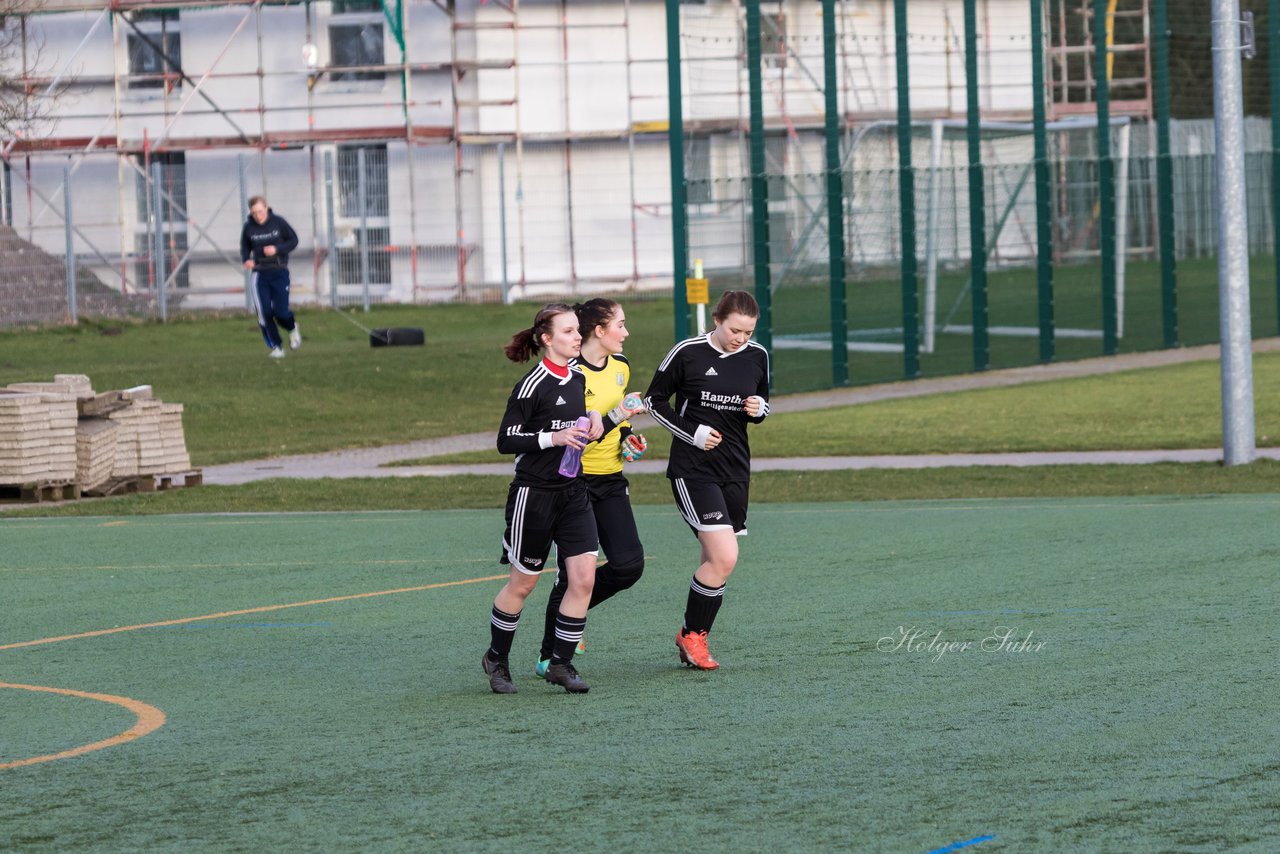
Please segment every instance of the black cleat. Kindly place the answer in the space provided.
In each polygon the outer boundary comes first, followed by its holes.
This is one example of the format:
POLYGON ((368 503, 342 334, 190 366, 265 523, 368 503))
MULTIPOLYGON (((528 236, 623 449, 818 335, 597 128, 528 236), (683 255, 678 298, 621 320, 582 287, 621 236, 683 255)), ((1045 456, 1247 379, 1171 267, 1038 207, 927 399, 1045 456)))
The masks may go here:
POLYGON ((572 664, 553 664, 548 667, 545 678, 547 682, 562 686, 568 693, 586 693, 589 689, 589 685, 582 680, 572 664))
POLYGON ((486 653, 482 658, 482 667, 489 679, 490 687, 494 693, 503 694, 516 694, 517 689, 511 677, 508 663, 504 661, 492 662, 486 653))

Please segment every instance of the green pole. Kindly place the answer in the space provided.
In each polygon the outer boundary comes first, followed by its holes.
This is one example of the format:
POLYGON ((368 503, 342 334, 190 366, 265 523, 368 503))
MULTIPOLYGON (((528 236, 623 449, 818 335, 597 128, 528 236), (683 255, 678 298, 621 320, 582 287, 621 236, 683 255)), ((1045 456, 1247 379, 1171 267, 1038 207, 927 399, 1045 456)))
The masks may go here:
POLYGON ((402 0, 395 0, 395 10, 386 0, 382 0, 381 4, 384 15, 395 39, 400 51, 403 56, 405 50, 404 23, 402 0))
POLYGON ((895 0, 895 46, 898 102, 897 107, 897 139, 899 159, 900 229, 901 239, 901 288, 904 358, 904 377, 913 378, 920 376, 919 305, 917 267, 915 191, 911 146, 911 119, 907 11, 907 0, 895 0))
MULTIPOLYGON (((1169 40, 1171 35, 1168 22, 1167 0, 1154 0, 1154 74, 1157 141, 1156 176, 1164 348, 1179 347, 1174 202, 1170 126, 1171 116, 1171 102, 1169 60, 1169 40)), ((1273 109, 1273 138, 1279 120, 1274 107, 1280 94, 1275 89, 1280 59, 1273 50, 1271 61, 1273 109)), ((1280 0, 1271 0, 1272 9, 1280 7, 1280 0)), ((1280 234, 1280 223, 1276 223, 1277 234, 1280 234)))
POLYGON ((670 180, 672 206, 673 308, 675 341, 681 341, 689 336, 689 328, 686 279, 688 269, 687 254, 687 218, 685 184, 681 73, 680 66, 680 0, 666 0, 667 27, 670 180))
POLYGON ((771 349, 772 339, 768 185, 765 158, 765 144, 761 63, 761 30, 759 0, 749 0, 746 5, 748 69, 749 79, 751 196, 755 295, 761 310, 755 337, 765 349, 771 349))
POLYGON ((1277 298, 1277 322, 1280 329, 1280 0, 1270 0, 1268 8, 1268 33, 1271 109, 1272 153, 1272 193, 1274 238, 1273 255, 1275 257, 1277 298))
POLYGON ((965 37, 965 61, 967 100, 967 125, 971 260, 971 296, 972 306, 974 371, 987 370, 990 363, 986 269, 985 198, 984 174, 981 151, 976 8, 976 0, 965 0, 964 9, 965 37))
POLYGON ((829 278, 832 356, 832 381, 835 388, 849 385, 849 365, 847 303, 844 256, 843 194, 840 149, 838 88, 836 57, 835 0, 822 0, 824 61, 826 177, 829 249, 829 278))
POLYGON ((1115 266, 1116 258, 1115 231, 1115 192, 1114 166, 1110 148, 1110 124, 1107 28, 1107 0, 1094 0, 1093 9, 1094 70, 1096 94, 1098 177, 1099 181, 1100 209, 1099 232, 1101 255, 1103 350, 1105 355, 1115 355, 1118 349, 1116 308, 1117 302, 1115 266))
POLYGON ((1055 356, 1052 206, 1052 189, 1046 123, 1046 78, 1044 64, 1043 0, 1031 0, 1032 82, 1034 147, 1035 153, 1035 194, 1037 237, 1037 277, 1040 362, 1051 363, 1055 356))

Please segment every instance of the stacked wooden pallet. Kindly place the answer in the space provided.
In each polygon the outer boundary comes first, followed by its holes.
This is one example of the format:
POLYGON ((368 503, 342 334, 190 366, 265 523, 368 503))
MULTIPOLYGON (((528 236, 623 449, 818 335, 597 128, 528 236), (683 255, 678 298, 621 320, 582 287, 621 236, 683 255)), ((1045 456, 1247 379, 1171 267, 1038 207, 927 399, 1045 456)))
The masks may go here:
POLYGON ((191 470, 190 456, 185 443, 185 435, 182 420, 184 408, 182 404, 172 403, 163 403, 160 407, 160 434, 163 451, 163 472, 178 472, 191 470))
POLYGON ((29 394, 0 391, 0 482, 18 484, 46 476, 48 472, 48 454, 49 448, 47 407, 38 394, 29 394))
POLYGON ((107 482, 112 477, 115 465, 119 426, 108 419, 90 417, 79 419, 76 432, 77 470, 76 478, 84 490, 92 490, 107 482))
MULTIPOLYGON (((167 404, 153 398, 150 385, 96 394, 87 376, 59 374, 52 383, 18 383, 0 389, 0 491, 40 496, 46 492, 38 487, 73 484, 78 491, 114 492, 123 482, 145 480, 127 491, 148 491, 156 488, 156 477, 183 473, 194 474, 185 443, 181 404, 167 404)), ((189 486, 200 482, 199 476, 185 478, 189 486)))
POLYGON ((5 482, 20 483, 35 480, 51 482, 73 482, 76 472, 77 384, 68 379, 57 379, 51 383, 18 383, 8 386, 0 396, 27 398, 26 404, 17 404, 12 408, 16 416, 0 429, 0 440, 20 459, 10 459, 11 464, 0 476, 5 482))

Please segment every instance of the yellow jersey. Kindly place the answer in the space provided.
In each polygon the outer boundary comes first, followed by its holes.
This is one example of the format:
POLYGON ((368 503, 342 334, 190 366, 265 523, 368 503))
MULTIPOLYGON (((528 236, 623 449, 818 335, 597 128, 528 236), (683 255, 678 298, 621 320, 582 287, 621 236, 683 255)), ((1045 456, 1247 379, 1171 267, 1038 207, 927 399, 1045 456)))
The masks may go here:
MULTIPOLYGON (((630 367, 627 359, 620 355, 608 355, 603 366, 598 367, 580 358, 574 361, 581 368, 586 381, 585 400, 587 409, 599 412, 603 416, 622 402, 630 379, 630 367)), ((629 426, 629 422, 624 422, 596 442, 589 444, 582 454, 582 472, 588 475, 601 475, 621 472, 623 467, 620 448, 622 426, 629 426)))

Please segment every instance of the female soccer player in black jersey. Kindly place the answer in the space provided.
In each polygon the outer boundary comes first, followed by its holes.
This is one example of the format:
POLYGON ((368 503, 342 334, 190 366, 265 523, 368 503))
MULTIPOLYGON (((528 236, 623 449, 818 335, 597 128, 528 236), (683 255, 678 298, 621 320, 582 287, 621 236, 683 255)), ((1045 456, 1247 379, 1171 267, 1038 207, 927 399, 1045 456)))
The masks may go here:
POLYGON ((674 435, 667 472, 680 513, 699 539, 702 558, 691 582, 683 626, 675 639, 682 662, 699 669, 714 670, 720 666, 709 652, 706 640, 722 601, 725 585, 738 560, 737 536, 745 535, 751 460, 746 424, 762 422, 769 412, 769 359, 766 349, 751 340, 760 310, 753 296, 744 291, 726 291, 713 312, 715 328, 709 333, 678 343, 662 361, 645 396, 651 415, 674 435))
MULTIPOLYGON (((590 609, 637 583, 644 569, 644 555, 629 497, 629 484, 623 473, 624 452, 629 462, 640 458, 646 445, 642 436, 632 431, 628 418, 644 410, 640 407, 632 409, 625 406, 631 366, 621 350, 629 334, 624 311, 617 302, 597 297, 575 307, 582 339, 580 356, 573 363, 581 368, 586 382, 586 408, 602 414, 605 433, 599 441, 590 444, 582 455, 582 468, 596 525, 607 562, 598 566, 589 605, 590 609)), ((539 677, 546 674, 552 657, 557 617, 566 586, 563 558, 548 604, 542 645, 535 671, 539 677)))
POLYGON ((564 559, 567 586, 556 619, 554 648, 545 679, 575 694, 589 690, 572 665, 573 652, 581 639, 593 587, 598 537, 582 476, 567 477, 559 472, 564 446, 580 449, 603 433, 600 414, 586 411, 582 370, 568 365, 581 351, 577 315, 565 304, 550 304, 539 311, 531 328, 518 332, 504 350, 509 360, 526 363, 537 350, 546 349, 543 358, 514 386, 496 439, 499 452, 516 455, 515 475, 509 489, 501 561, 512 565, 509 580, 496 596, 491 615, 491 644, 481 661, 494 693, 516 693, 507 661, 524 602, 537 583, 553 542, 564 559), (577 429, 576 419, 586 414, 590 417, 589 430, 577 429))

